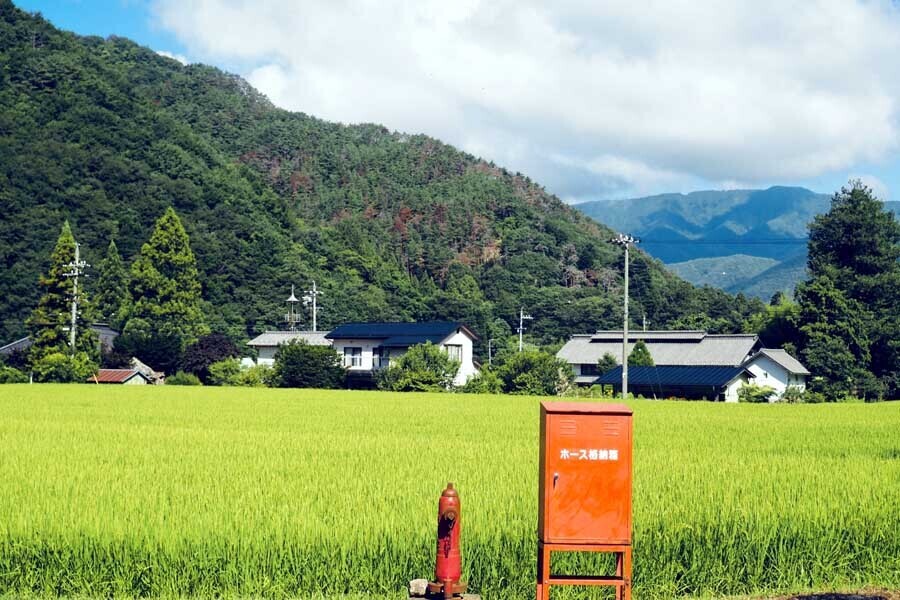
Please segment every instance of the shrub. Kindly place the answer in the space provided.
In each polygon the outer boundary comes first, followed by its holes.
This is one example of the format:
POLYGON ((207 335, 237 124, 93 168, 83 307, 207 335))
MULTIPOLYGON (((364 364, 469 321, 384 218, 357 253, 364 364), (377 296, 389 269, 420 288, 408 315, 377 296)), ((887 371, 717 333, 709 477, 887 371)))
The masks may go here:
POLYGON ((483 368, 479 373, 472 377, 458 390, 465 393, 490 394, 500 394, 503 390, 502 382, 495 372, 488 368, 483 368))
POLYGON ((166 385, 197 386, 201 386, 202 384, 201 380, 195 375, 191 373, 186 373, 182 371, 179 371, 172 375, 166 378, 166 385))
POLYGON ((0 384, 25 383, 29 382, 29 376, 24 372, 11 366, 0 366, 0 384))
POLYGON ((799 388, 792 386, 786 388, 779 398, 779 402, 792 403, 803 403, 807 401, 805 397, 806 393, 799 388))
POLYGON ((774 394, 774 389, 768 386, 762 386, 754 384, 744 384, 738 391, 738 398, 740 402, 757 403, 764 403, 769 401, 769 398, 774 394))
POLYGON ((267 365, 255 365, 248 367, 243 367, 237 359, 229 358, 212 364, 209 368, 209 384, 219 386, 260 387, 274 386, 273 368, 267 365))
POLYGON ((589 387, 573 385, 562 395, 569 396, 567 397, 584 398, 611 399, 614 397, 614 388, 610 385, 603 385, 595 384, 589 387))
POLYGON ((453 381, 459 369, 460 363, 451 359, 447 353, 438 346, 426 341, 426 343, 411 346, 405 354, 388 368, 380 372, 378 378, 378 388, 393 391, 446 391, 452 387, 453 381))
POLYGON ((210 366, 225 359, 238 357, 240 353, 234 342, 226 335, 219 333, 212 333, 202 337, 196 342, 188 346, 185 350, 181 366, 184 371, 195 374, 205 383, 210 383, 210 366))
POLYGON ((277 387, 324 388, 337 388, 342 386, 345 376, 345 370, 341 362, 341 358, 334 349, 329 346, 318 346, 310 345, 302 340, 294 341, 281 345, 276 352, 273 379, 277 387))
POLYGON ((241 367, 239 361, 234 358, 227 358, 213 363, 208 366, 207 373, 208 373, 206 383, 210 385, 220 386, 231 385, 238 385, 236 382, 241 373, 241 367))
POLYGON ((512 394, 537 395, 556 395, 564 393, 571 385, 574 378, 574 373, 570 365, 564 361, 551 354, 537 350, 529 350, 511 355, 497 370, 497 375, 501 379, 504 392, 512 394))
POLYGON ((97 364, 84 352, 77 352, 73 357, 59 352, 53 352, 36 361, 33 366, 34 380, 40 382, 53 382, 57 383, 76 382, 87 382, 91 376, 97 372, 97 364))
POLYGON ((260 364, 241 370, 239 374, 232 385, 247 387, 274 387, 276 383, 275 380, 274 369, 268 365, 260 364))

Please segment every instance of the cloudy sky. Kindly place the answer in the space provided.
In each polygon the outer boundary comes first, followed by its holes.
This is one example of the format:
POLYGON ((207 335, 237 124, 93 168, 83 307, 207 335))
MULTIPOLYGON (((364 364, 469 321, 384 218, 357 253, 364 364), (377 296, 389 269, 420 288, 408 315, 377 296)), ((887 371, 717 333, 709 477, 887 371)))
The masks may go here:
POLYGON ((281 107, 344 123, 377 122, 395 130, 427 133, 513 170, 522 171, 568 201, 777 184, 800 185, 830 193, 851 177, 862 177, 886 200, 900 197, 900 4, 843 0, 704 2, 671 0, 634 2, 491 0, 320 0, 14 0, 20 8, 40 11, 60 27, 81 33, 123 35, 183 61, 209 63, 242 75, 281 107))

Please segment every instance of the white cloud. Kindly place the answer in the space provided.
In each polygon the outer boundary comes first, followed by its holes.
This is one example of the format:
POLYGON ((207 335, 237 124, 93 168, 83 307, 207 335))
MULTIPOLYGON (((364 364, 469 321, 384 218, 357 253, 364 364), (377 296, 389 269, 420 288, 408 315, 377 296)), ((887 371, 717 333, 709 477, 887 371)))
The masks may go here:
POLYGON ((890 201, 890 191, 888 185, 876 176, 868 174, 862 174, 858 175, 852 175, 847 179, 852 180, 859 179, 863 184, 870 188, 876 197, 883 201, 890 201))
POLYGON ((521 0, 422 0, 412 3, 370 0, 283 2, 272 0, 156 0, 155 15, 194 55, 208 61, 248 64, 244 76, 281 106, 339 122, 377 122, 398 130, 427 133, 529 175, 567 199, 658 190, 700 182, 739 181, 750 185, 768 181, 810 178, 883 158, 898 148, 900 75, 893 58, 900 52, 900 14, 890 2, 832 0, 701 3, 684 0, 540 3, 521 0))
POLYGON ((187 58, 184 55, 178 54, 163 50, 158 50, 155 52, 159 55, 176 60, 183 65, 187 65, 189 62, 187 58))

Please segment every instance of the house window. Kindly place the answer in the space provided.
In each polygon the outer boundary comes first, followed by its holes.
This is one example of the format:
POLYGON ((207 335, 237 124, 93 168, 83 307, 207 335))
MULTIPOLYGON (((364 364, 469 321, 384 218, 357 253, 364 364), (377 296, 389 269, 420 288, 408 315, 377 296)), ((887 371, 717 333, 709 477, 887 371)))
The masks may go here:
POLYGON ((385 368, 389 366, 390 362, 390 352, 389 348, 375 347, 373 350, 373 362, 374 368, 385 368))
POLYGON ((580 371, 582 376, 598 376, 602 374, 599 371, 598 365, 595 363, 590 363, 586 364, 580 364, 580 371))
POLYGON ((362 347, 344 347, 344 366, 351 367, 360 367, 362 364, 362 347))
POLYGON ((453 345, 449 344, 444 346, 451 360, 453 360, 462 363, 462 345, 453 345))

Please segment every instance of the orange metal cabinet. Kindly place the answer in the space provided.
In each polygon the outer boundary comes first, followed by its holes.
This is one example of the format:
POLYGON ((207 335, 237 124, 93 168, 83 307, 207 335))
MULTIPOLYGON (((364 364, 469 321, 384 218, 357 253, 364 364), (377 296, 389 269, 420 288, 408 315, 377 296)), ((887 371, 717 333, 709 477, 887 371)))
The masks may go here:
POLYGON ((632 409, 622 404, 543 402, 540 411, 540 446, 538 600, 549 597, 549 586, 565 584, 592 585, 615 585, 620 598, 630 598, 632 506, 632 409), (617 553, 617 577, 553 576, 548 572, 550 551, 572 551, 600 551, 617 553))

